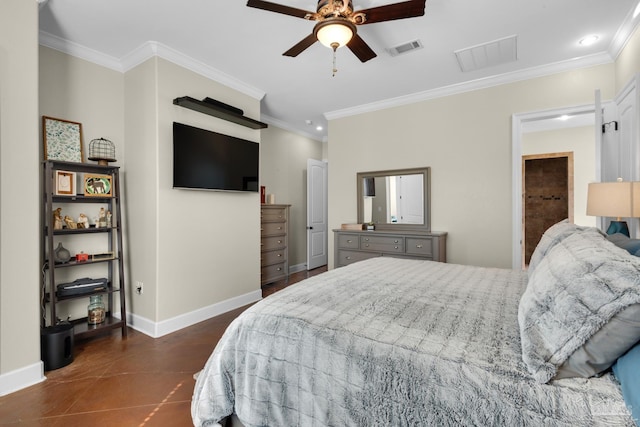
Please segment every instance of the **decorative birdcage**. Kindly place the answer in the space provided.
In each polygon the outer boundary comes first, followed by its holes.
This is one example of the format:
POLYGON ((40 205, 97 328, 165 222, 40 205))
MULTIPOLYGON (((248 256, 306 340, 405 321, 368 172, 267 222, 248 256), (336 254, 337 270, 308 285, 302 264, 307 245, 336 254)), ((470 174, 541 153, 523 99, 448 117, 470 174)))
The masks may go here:
POLYGON ((102 138, 98 138, 90 141, 89 147, 88 158, 89 160, 98 161, 98 164, 103 165, 108 165, 108 162, 115 162, 115 145, 109 140, 102 138))

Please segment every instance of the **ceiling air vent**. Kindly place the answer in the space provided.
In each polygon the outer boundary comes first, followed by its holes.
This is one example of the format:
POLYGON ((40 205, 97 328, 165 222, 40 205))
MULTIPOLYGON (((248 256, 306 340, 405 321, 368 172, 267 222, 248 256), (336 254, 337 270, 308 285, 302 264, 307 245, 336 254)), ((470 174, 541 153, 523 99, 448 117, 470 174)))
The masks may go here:
POLYGON ((457 58, 460 67, 463 72, 467 72, 510 62, 517 61, 517 36, 513 35, 508 37, 463 49, 458 50, 454 52, 457 58))
POLYGON ((409 42, 387 49, 391 56, 397 56, 401 54, 405 54, 409 52, 414 50, 423 48, 422 44, 418 39, 413 41, 409 42))

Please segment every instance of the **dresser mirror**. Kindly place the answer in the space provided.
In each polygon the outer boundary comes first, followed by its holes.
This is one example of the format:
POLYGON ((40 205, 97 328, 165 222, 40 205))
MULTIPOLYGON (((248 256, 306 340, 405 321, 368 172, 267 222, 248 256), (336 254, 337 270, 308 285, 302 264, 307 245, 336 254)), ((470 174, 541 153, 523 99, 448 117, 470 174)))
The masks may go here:
POLYGON ((358 223, 373 223, 376 230, 409 231, 430 231, 430 167, 357 173, 357 207, 358 223))

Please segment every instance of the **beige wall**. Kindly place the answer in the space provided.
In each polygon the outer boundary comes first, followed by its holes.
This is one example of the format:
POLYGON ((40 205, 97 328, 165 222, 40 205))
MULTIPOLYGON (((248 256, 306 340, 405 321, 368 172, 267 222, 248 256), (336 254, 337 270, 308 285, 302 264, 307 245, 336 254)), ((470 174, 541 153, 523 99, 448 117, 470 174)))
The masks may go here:
POLYGON ((173 105, 173 98, 186 95, 201 99, 208 96, 243 109, 248 117, 259 118, 259 101, 160 58, 153 58, 126 73, 126 115, 128 174, 126 183, 127 195, 132 201, 129 214, 129 244, 131 264, 130 283, 144 282, 144 294, 133 295, 131 306, 134 314, 155 322, 161 322, 243 294, 259 291, 259 193, 240 193, 180 190, 172 188, 172 125, 175 121, 260 143, 260 132, 204 114, 173 105))
POLYGON ((522 155, 543 154, 547 153, 572 152, 574 164, 574 223, 589 226, 596 226, 596 217, 586 215, 587 189, 589 183, 595 181, 595 172, 596 168, 595 157, 595 137, 593 127, 589 126, 584 126, 565 129, 561 129, 528 133, 524 134, 522 138, 522 155))
MULTIPOLYGON (((358 171, 393 169, 426 166, 431 166, 432 215, 431 224, 433 231, 448 231, 447 260, 454 263, 510 268, 512 253, 512 201, 511 114, 592 103, 595 89, 601 89, 604 99, 610 99, 614 94, 614 68, 611 64, 567 72, 388 109, 334 120, 329 124, 329 228, 356 220, 356 195, 355 176, 358 171)), ((333 258, 333 236, 330 236, 330 263, 333 258)))
POLYGON ((124 115, 125 133, 129 142, 124 149, 129 167, 123 178, 123 190, 128 209, 124 212, 125 220, 125 238, 127 250, 126 257, 129 262, 128 311, 136 315, 137 319, 141 318, 153 321, 157 320, 157 257, 158 249, 157 230, 158 226, 156 217, 158 202, 157 182, 159 178, 158 165, 158 114, 156 82, 155 73, 157 60, 153 59, 147 61, 126 73, 124 79, 124 90, 125 100, 124 115), (136 279, 144 283, 144 293, 140 296, 133 292, 136 279))
POLYGON ((42 379, 42 365, 40 361, 39 327, 40 249, 39 161, 38 72, 37 3, 33 1, 15 0, 3 0, 0 4, 0 251, 0 396, 42 379))
POLYGON ((289 266, 299 270, 306 264, 306 211, 306 193, 307 195, 306 184, 307 158, 322 160, 322 142, 317 141, 271 125, 266 129, 262 131, 260 176, 260 184, 266 186, 266 192, 275 195, 277 203, 290 204, 290 229, 289 266))
POLYGON ((84 161, 86 161, 90 140, 103 137, 113 142, 116 148, 116 160, 114 165, 122 167, 125 163, 124 154, 124 78, 122 73, 74 57, 46 47, 41 46, 39 50, 40 65, 39 70, 39 114, 82 123, 84 149, 84 161))

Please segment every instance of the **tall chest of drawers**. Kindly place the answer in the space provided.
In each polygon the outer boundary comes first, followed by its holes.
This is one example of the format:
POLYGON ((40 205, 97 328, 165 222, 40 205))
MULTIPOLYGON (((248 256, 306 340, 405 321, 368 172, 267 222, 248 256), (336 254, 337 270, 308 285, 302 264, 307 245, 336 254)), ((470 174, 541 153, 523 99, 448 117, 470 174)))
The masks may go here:
POLYGON ((276 204, 261 204, 261 284, 264 285, 288 277, 289 265, 288 253, 289 227, 289 211, 290 205, 276 204))
POLYGON ((446 262, 446 232, 410 233, 405 233, 381 231, 356 231, 334 230, 334 266, 339 267, 370 258, 384 256, 389 256, 405 258, 430 260, 442 262, 446 262))

